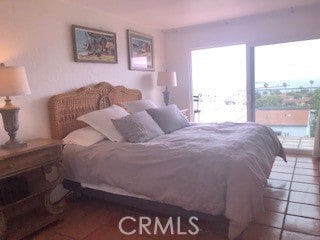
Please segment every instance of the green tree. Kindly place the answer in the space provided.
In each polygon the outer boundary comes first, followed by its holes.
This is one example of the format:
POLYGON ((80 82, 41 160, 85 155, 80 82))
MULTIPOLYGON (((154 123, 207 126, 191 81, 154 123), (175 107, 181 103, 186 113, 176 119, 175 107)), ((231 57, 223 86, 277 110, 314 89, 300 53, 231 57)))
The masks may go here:
POLYGON ((261 96, 260 92, 256 91, 255 92, 255 98, 256 100, 260 98, 261 96))
POLYGON ((276 89, 274 90, 270 90, 270 95, 281 95, 282 94, 280 90, 276 89))
POLYGON ((266 107, 280 107, 282 104, 282 100, 280 96, 276 95, 263 95, 265 96, 261 96, 257 101, 256 99, 256 106, 257 108, 266 107))
POLYGON ((317 117, 320 107, 320 88, 317 88, 316 90, 312 92, 311 99, 311 106, 313 110, 316 110, 316 115, 317 117))
POLYGON ((282 85, 285 89, 285 94, 287 90, 286 91, 288 84, 285 82, 284 81, 282 85))
POLYGON ((300 99, 304 96, 299 92, 292 92, 294 91, 287 93, 287 95, 295 97, 293 98, 295 99, 300 99))
POLYGON ((318 120, 318 116, 320 107, 320 88, 318 88, 313 91, 314 92, 310 92, 311 96, 311 107, 313 111, 310 111, 314 114, 311 121, 310 128, 310 136, 313 137, 314 137, 315 134, 316 124, 318 120))
POLYGON ((291 102, 283 104, 287 107, 294 108, 292 107, 297 107, 297 104, 294 102, 291 102))

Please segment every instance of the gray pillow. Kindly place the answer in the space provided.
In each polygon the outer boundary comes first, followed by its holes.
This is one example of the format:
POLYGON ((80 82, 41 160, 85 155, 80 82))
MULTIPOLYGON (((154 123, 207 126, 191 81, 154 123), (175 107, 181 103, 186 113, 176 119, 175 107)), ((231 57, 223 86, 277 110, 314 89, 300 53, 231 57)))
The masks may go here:
POLYGON ((150 114, 155 121, 166 134, 191 125, 189 123, 183 114, 181 112, 176 105, 170 105, 165 107, 159 108, 147 109, 146 111, 150 114))
POLYGON ((160 135, 165 134, 158 125, 146 111, 142 111, 117 119, 111 119, 115 127, 120 133, 126 141, 134 143, 145 142, 154 138, 160 135))
POLYGON ((133 113, 143 111, 147 109, 153 108, 157 108, 159 107, 150 100, 146 99, 142 99, 142 100, 133 101, 129 102, 123 102, 122 104, 125 109, 130 113, 133 113))

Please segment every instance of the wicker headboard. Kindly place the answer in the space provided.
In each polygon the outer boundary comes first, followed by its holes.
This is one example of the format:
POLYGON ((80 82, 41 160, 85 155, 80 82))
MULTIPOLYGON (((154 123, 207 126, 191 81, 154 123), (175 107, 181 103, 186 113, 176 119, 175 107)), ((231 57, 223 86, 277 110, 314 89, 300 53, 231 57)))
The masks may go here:
POLYGON ((96 85, 85 87, 66 93, 56 95, 50 98, 49 103, 49 109, 51 133, 52 138, 57 139, 62 139, 70 132, 82 127, 86 127, 86 124, 80 121, 76 120, 79 116, 83 115, 89 112, 105 108, 114 104, 121 104, 121 102, 140 100, 142 96, 140 90, 129 89, 122 86, 112 86, 110 83, 102 82, 96 85))

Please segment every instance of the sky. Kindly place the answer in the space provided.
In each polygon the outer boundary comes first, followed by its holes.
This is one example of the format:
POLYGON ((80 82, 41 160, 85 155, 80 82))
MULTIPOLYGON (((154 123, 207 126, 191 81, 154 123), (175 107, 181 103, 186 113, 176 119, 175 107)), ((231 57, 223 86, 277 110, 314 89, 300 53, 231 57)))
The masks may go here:
POLYGON ((280 44, 270 45, 255 47, 255 81, 262 83, 267 82, 273 84, 280 83, 286 81, 290 86, 290 81, 308 80, 320 81, 320 39, 312 40, 295 42, 280 44))
POLYGON ((235 45, 226 47, 214 48, 192 51, 192 74, 194 93, 201 92, 217 92, 221 95, 227 96, 240 89, 244 91, 246 90, 246 45, 235 45))
MULTIPOLYGON (((193 93, 195 95, 202 93, 204 102, 200 103, 205 107, 212 111, 216 108, 229 108, 233 105, 225 106, 225 100, 230 98, 234 99, 239 110, 238 115, 246 116, 246 109, 245 105, 246 101, 246 45, 235 45, 233 46, 205 49, 192 51, 192 71, 193 93)), ((270 87, 282 87, 283 82, 287 82, 287 87, 310 87, 309 81, 314 80, 313 87, 320 87, 320 39, 318 40, 312 40, 279 44, 261 46, 255 47, 255 84, 257 88, 262 87, 267 82, 270 87)), ((236 111, 233 109, 227 119, 236 111)), ((224 115, 227 113, 227 109, 223 109, 224 115)), ((212 114, 208 113, 211 119, 212 114)))
MULTIPOLYGON (((287 83, 288 87, 298 87, 302 85, 309 87, 309 81, 314 80, 314 86, 320 86, 320 39, 287 43, 279 44, 267 45, 255 47, 255 77, 256 87, 263 87, 264 83, 268 82, 269 86, 277 86, 281 87, 283 82, 287 83)), ((223 95, 229 95, 237 89, 246 90, 246 45, 235 45, 233 46, 196 50, 192 52, 192 76, 194 93, 201 92, 218 92, 223 95)))

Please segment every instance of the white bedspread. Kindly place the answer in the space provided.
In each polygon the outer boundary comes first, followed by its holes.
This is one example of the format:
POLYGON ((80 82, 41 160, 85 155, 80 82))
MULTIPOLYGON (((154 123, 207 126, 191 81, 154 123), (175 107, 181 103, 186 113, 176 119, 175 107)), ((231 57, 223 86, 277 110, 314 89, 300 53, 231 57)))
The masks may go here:
POLYGON ((253 123, 224 123, 222 124, 208 124, 194 125, 154 139, 146 143, 136 144, 123 142, 119 143, 104 141, 90 147, 70 146, 64 157, 70 179, 83 183, 98 184, 106 184, 123 189, 130 193, 141 194, 159 202, 171 204, 182 207, 188 210, 193 210, 214 215, 224 214, 230 221, 229 238, 233 239, 240 234, 259 212, 263 211, 263 189, 271 170, 276 155, 284 157, 283 149, 276 135, 270 128, 253 123))

